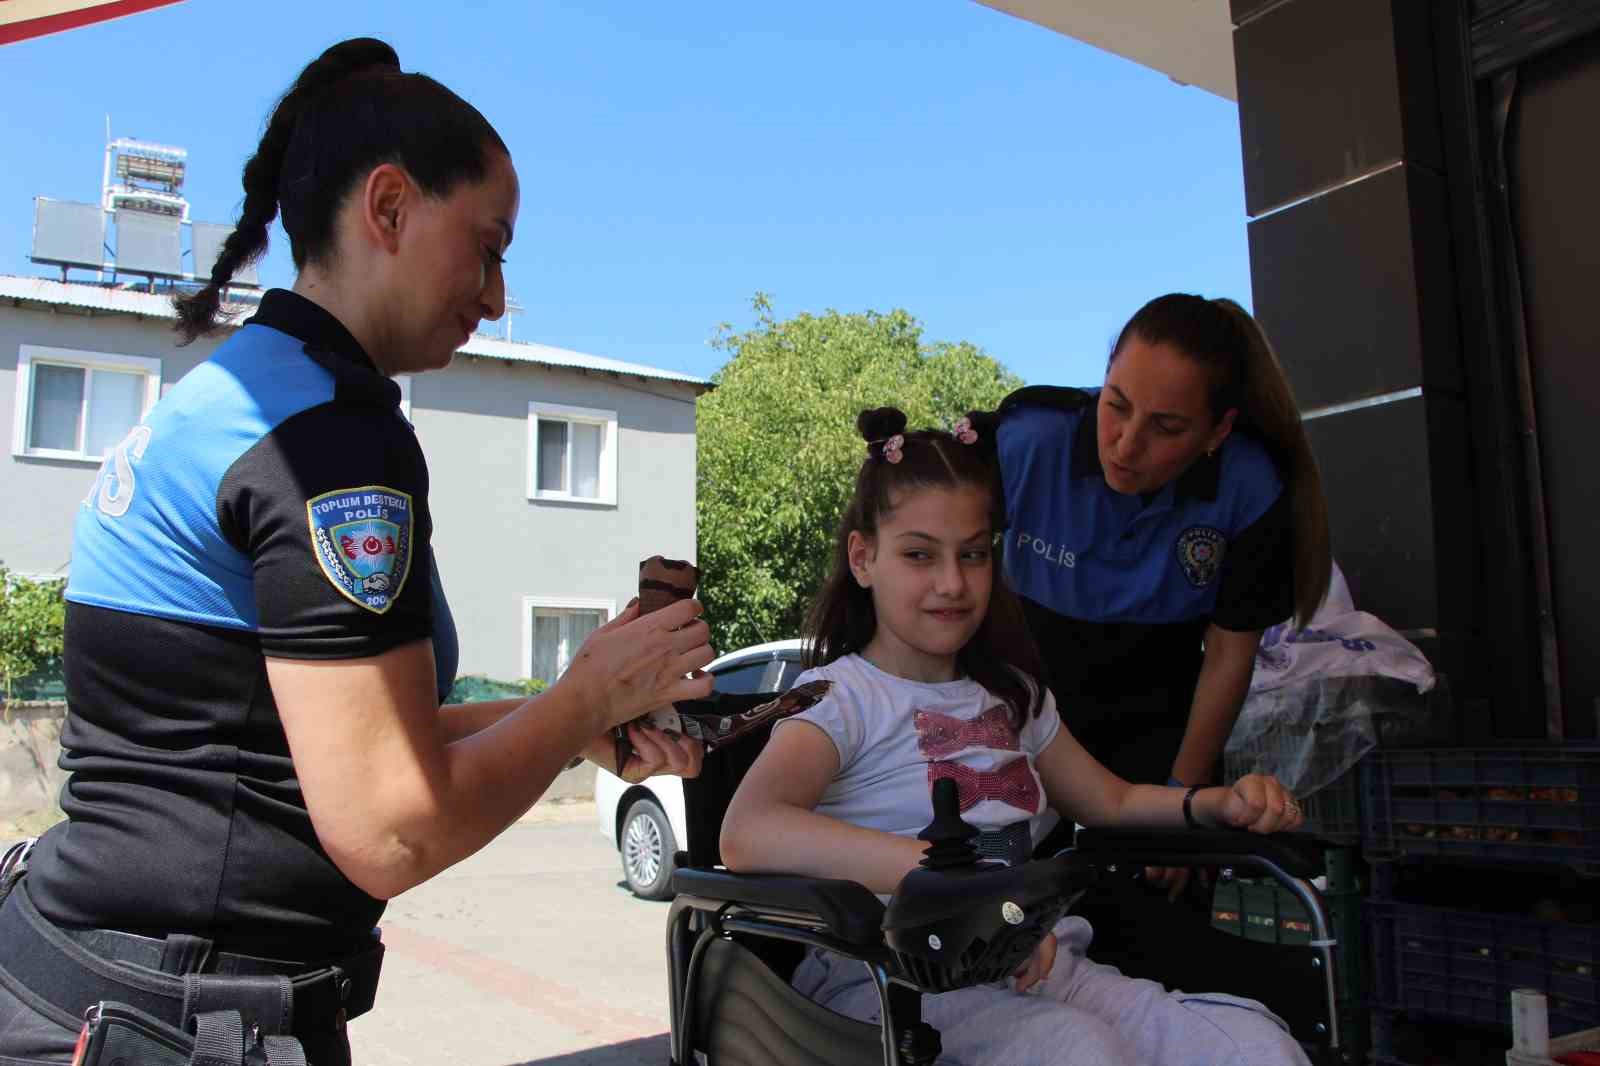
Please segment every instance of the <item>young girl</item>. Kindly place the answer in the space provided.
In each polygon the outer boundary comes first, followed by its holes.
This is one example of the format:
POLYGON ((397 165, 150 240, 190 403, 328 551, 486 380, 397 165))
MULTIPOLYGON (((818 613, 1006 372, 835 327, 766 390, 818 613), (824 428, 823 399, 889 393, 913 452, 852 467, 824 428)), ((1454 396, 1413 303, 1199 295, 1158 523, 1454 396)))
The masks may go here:
MULTIPOLYGON (((1102 767, 1063 729, 1015 597, 994 575, 993 544, 1000 524, 989 420, 975 414, 950 432, 906 432, 903 412, 881 407, 857 418, 868 454, 837 535, 834 569, 807 622, 813 667, 800 680, 828 679, 833 687, 817 705, 781 723, 739 789, 724 820, 720 850, 729 869, 851 879, 886 895, 920 862, 925 845, 914 836, 932 819, 931 782, 944 776, 958 780, 963 818, 982 831, 981 852, 1023 862, 1042 833, 1046 806, 1085 825, 1103 826, 1230 826, 1265 833, 1297 827, 1303 820, 1291 796, 1273 779, 1253 774, 1228 787, 1185 789, 1129 784, 1102 767)), ((1093 932, 1081 917, 1063 919, 1012 981, 923 997, 923 1019, 941 1032, 945 1061, 973 1064, 1208 1064, 1212 1066, 1305 1063, 1305 1057, 1282 1023, 1258 1003, 1224 995, 1186 995, 1085 959, 1093 932)), ((878 997, 864 966, 813 950, 794 974, 794 986, 834 1012, 877 1022, 878 997)))

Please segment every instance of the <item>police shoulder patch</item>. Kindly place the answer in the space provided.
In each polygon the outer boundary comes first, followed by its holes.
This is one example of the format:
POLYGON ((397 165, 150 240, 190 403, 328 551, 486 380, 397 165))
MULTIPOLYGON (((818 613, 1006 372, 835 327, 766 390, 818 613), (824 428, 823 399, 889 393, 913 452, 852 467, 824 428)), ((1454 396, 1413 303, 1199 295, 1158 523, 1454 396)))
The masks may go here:
POLYGON ((1216 577, 1225 553, 1226 540, 1220 530, 1206 526, 1193 526, 1183 532, 1178 539, 1176 546, 1177 559, 1187 580, 1196 588, 1201 588, 1211 583, 1216 577))
POLYGON ((399 598, 408 577, 412 558, 414 509, 411 495, 383 485, 363 485, 322 494, 307 501, 307 516, 314 554, 324 575, 346 598, 379 615, 387 612, 399 598))

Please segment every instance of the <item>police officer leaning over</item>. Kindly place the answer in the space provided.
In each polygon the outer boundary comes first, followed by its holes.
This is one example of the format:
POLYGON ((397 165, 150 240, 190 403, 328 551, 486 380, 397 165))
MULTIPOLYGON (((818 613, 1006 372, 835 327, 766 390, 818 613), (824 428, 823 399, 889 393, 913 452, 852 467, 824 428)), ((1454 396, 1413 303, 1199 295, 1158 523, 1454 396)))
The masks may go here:
MULTIPOLYGON (((665 702, 709 695, 707 628, 690 600, 640 619, 633 605, 588 638, 559 682, 533 700, 441 707, 456 667, 455 633, 433 563, 426 463, 389 376, 443 367, 480 321, 504 313, 503 254, 514 233, 520 186, 505 144, 478 111, 430 77, 404 72, 390 46, 367 38, 337 44, 308 66, 279 103, 245 172, 242 216, 203 291, 177 301, 185 338, 216 330, 221 286, 266 247, 268 225, 280 211, 298 273, 293 291, 269 290, 257 314, 171 390, 109 458, 77 519, 67 610, 66 820, 40 838, 0 907, 0 1063, 69 1063, 88 1011, 91 1053, 137 1061, 272 1062, 340 1066, 351 1058, 343 1023, 372 1006, 382 950, 373 930, 387 900, 474 853, 519 817, 577 755, 612 763, 608 729, 665 702)), ((698 773, 699 745, 632 728, 631 780, 656 772, 698 773)))
MULTIPOLYGON (((1330 574, 1326 505, 1318 471, 1285 374, 1256 321, 1233 301, 1172 293, 1150 301, 1129 320, 1115 341, 1101 388, 1027 387, 1013 394, 999 407, 997 439, 1008 518, 1003 565, 1038 641, 1063 718, 1093 756, 1129 781, 1195 786, 1218 781, 1222 751, 1247 693, 1261 632, 1291 616, 1307 620, 1325 596, 1330 574)), ((1121 886, 1109 886, 1085 906, 1096 929, 1096 958, 1126 965, 1134 960, 1118 951, 1131 932, 1170 918, 1121 886)), ((1151 870, 1146 879, 1178 898, 1189 877, 1185 870, 1151 870)), ((1163 964, 1182 952, 1174 941, 1151 938, 1163 964)), ((1202 927, 1209 915, 1208 901, 1196 890, 1191 899, 1202 927)))

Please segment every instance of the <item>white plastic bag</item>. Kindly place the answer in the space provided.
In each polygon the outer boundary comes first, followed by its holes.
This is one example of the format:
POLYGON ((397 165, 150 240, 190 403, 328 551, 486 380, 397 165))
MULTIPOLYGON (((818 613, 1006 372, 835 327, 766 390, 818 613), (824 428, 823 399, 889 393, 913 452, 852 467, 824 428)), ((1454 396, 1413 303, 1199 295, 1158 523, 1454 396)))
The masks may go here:
POLYGON ((1317 678, 1379 676, 1410 682, 1419 694, 1432 690, 1436 680, 1432 666, 1420 650, 1376 616, 1355 609, 1345 579, 1335 563, 1328 595, 1305 629, 1296 629, 1291 620, 1266 629, 1258 646, 1250 690, 1254 694, 1317 678))

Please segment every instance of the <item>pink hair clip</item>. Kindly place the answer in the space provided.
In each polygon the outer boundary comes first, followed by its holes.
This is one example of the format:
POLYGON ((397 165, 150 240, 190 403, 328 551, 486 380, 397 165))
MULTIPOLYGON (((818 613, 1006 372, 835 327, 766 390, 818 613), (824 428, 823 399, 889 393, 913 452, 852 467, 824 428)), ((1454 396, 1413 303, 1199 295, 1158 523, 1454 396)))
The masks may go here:
POLYGON ((884 459, 891 464, 897 464, 901 461, 903 456, 902 451, 905 440, 903 434, 895 434, 883 442, 882 451, 884 459))
POLYGON ((952 428, 951 433, 961 444, 970 445, 975 444, 978 439, 978 435, 971 423, 970 418, 962 417, 952 428))

